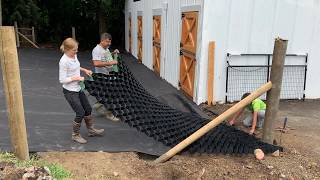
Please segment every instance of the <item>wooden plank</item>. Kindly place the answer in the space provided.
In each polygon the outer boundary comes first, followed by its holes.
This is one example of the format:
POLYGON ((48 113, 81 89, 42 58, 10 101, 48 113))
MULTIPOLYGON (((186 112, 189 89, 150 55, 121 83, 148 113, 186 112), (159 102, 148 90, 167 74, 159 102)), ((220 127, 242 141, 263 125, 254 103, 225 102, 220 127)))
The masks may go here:
POLYGON ((19 66, 18 57, 15 39, 14 27, 2 26, 0 29, 0 58, 2 70, 4 89, 5 94, 6 98, 8 115, 12 149, 15 154, 19 159, 24 160, 29 160, 29 153, 26 128, 25 121, 23 101, 21 85, 20 73, 19 66))
POLYGON ((76 36, 75 27, 72 27, 72 37, 75 41, 76 40, 76 36))
POLYGON ((18 28, 18 30, 23 30, 32 31, 32 28, 20 28, 22 27, 18 28))
POLYGON ((228 118, 235 113, 246 106, 254 100, 272 88, 272 83, 268 82, 253 92, 248 96, 230 108, 222 114, 217 117, 217 118, 213 119, 207 124, 198 130, 181 142, 164 154, 158 158, 153 162, 157 163, 161 163, 166 161, 178 153, 204 135, 212 129, 228 118))
POLYGON ((207 91, 208 95, 208 106, 215 105, 214 94, 213 90, 214 88, 214 66, 215 48, 215 43, 216 42, 212 41, 210 43, 209 41, 208 58, 208 87, 207 91))
POLYGON ((16 46, 19 47, 20 47, 20 42, 18 32, 18 25, 16 21, 14 23, 15 34, 16 42, 16 46))

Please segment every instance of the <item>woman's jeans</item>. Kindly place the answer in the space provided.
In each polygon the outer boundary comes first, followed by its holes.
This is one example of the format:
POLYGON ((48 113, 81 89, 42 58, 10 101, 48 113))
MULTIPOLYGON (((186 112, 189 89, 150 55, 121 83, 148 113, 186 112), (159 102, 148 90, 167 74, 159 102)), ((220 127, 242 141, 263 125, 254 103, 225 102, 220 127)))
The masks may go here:
POLYGON ((80 123, 84 117, 84 116, 88 116, 91 115, 92 109, 90 104, 84 92, 83 91, 75 92, 67 90, 63 88, 63 92, 66 99, 73 110, 76 113, 75 122, 80 123))

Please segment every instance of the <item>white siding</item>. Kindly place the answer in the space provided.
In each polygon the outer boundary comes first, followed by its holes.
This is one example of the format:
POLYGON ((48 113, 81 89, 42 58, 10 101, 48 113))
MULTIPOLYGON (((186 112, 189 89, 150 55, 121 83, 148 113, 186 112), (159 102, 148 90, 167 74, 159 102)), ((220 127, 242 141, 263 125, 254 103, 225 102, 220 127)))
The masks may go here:
MULTIPOLYGON (((153 58, 152 39, 153 29, 152 18, 154 10, 160 11, 162 16, 161 17, 162 23, 161 30, 162 30, 161 37, 162 35, 161 44, 161 67, 160 76, 169 82, 169 83, 178 88, 179 74, 179 66, 180 58, 179 53, 180 49, 181 19, 181 9, 192 10, 196 7, 201 10, 201 5, 203 0, 142 0, 138 2, 134 2, 131 0, 127 0, 125 8, 126 20, 127 21, 129 13, 130 11, 132 18, 132 31, 133 55, 137 58, 137 42, 136 17, 138 11, 142 11, 143 15, 143 64, 152 69, 153 58), (165 8, 167 3, 167 9, 165 8)), ((127 51, 129 49, 128 38, 128 22, 126 22, 126 47, 127 51)), ((198 16, 201 17, 201 11, 198 16)), ((199 20, 199 26, 201 23, 199 20)))
MULTIPOLYGON (((198 78, 201 80, 197 88, 198 95, 196 101, 198 103, 207 101, 207 75, 208 45, 209 41, 216 41, 214 92, 214 96, 217 101, 224 101, 225 95, 226 67, 226 55, 228 52, 241 53, 272 53, 273 49, 274 38, 278 36, 289 40, 287 53, 298 54, 305 53, 309 54, 308 68, 307 75, 306 98, 320 98, 320 83, 314 83, 320 75, 318 68, 320 65, 320 7, 318 0, 240 0, 242 1, 234 0, 204 0, 204 13, 202 37, 201 58, 200 62, 201 70, 198 78)), ((238 59, 244 63, 251 63, 243 59, 238 59)))
MULTIPOLYGON (((138 48, 137 41, 137 21, 138 11, 143 11, 143 6, 142 1, 134 2, 132 1, 134 0, 127 0, 125 5, 126 11, 125 13, 126 17, 125 16, 126 21, 126 25, 125 30, 126 28, 126 33, 128 34, 128 23, 129 11, 131 15, 132 27, 132 36, 131 34, 132 40, 132 52, 133 56, 137 57, 138 48)), ((126 47, 128 51, 129 49, 129 47, 128 40, 126 42, 126 47)), ((128 36, 127 35, 126 38, 127 40, 128 38, 128 36)))

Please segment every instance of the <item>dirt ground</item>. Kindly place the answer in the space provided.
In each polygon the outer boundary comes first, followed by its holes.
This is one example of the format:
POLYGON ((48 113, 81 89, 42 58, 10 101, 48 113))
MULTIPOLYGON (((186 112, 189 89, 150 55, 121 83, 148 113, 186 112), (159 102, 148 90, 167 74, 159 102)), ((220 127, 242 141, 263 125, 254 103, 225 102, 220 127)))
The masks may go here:
MULTIPOLYGON (((255 179, 320 179, 320 100, 307 100, 305 101, 289 101, 281 102, 280 109, 276 123, 276 127, 282 126, 284 118, 287 117, 288 121, 287 125, 289 130, 281 135, 279 131, 275 131, 275 138, 284 148, 284 152, 278 157, 266 156, 264 160, 256 160, 253 155, 238 156, 220 155, 180 155, 176 156, 166 163, 160 164, 152 164, 153 157, 132 152, 122 153, 90 152, 86 153, 68 152, 60 152, 40 153, 41 157, 46 160, 59 163, 74 174, 72 179, 159 179, 255 179)), ((221 113, 231 105, 218 105, 207 108, 207 112, 213 116, 221 113)), ((236 125, 241 129, 241 122, 236 125)), ((257 137, 262 136, 259 131, 257 137)))

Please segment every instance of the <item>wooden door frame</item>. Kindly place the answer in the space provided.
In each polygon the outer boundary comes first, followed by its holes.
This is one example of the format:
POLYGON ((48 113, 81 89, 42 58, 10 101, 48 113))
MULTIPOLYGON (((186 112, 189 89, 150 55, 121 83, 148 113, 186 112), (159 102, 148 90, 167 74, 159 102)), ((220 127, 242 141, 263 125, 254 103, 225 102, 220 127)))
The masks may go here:
MULTIPOLYGON (((166 27, 167 15, 167 11, 162 8, 155 8, 157 9, 152 9, 152 17, 155 16, 161 16, 161 43, 160 64, 160 77, 166 76, 165 75, 165 67, 166 55, 165 57, 166 47, 165 43, 166 41, 166 33, 167 31, 165 27, 166 27)), ((152 56, 153 58, 153 53, 152 56)))

